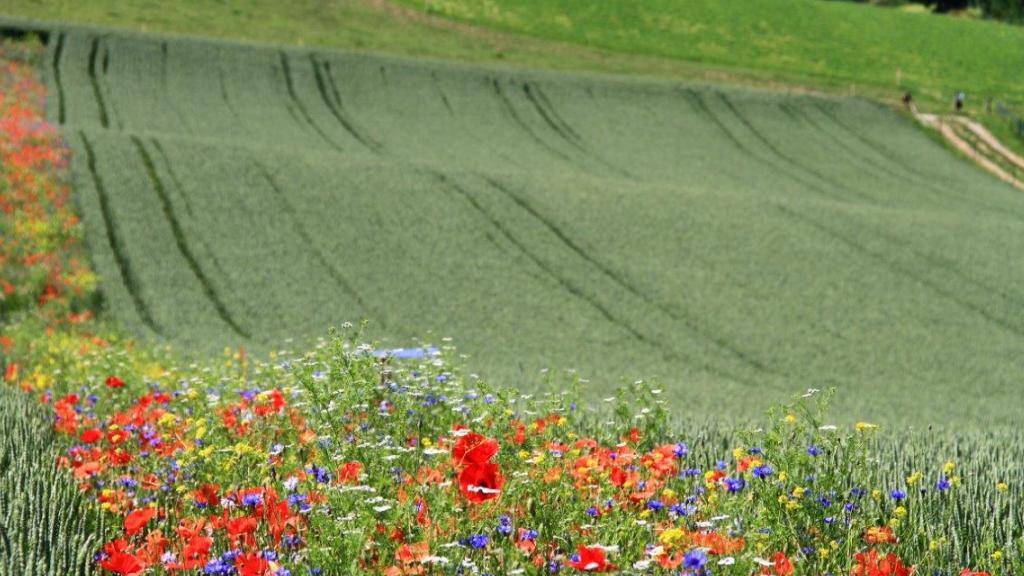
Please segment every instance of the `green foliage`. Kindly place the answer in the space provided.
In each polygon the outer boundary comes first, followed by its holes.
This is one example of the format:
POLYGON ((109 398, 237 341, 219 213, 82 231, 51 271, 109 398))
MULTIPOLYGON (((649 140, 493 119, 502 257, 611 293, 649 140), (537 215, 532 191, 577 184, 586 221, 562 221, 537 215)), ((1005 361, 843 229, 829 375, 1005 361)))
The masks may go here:
POLYGON ((0 574, 27 576, 47 576, 55 574, 75 576, 97 573, 92 557, 105 537, 105 525, 90 508, 67 471, 58 469, 55 463, 59 450, 46 407, 39 404, 37 399, 4 385, 0 385, 0 506, 0 574))

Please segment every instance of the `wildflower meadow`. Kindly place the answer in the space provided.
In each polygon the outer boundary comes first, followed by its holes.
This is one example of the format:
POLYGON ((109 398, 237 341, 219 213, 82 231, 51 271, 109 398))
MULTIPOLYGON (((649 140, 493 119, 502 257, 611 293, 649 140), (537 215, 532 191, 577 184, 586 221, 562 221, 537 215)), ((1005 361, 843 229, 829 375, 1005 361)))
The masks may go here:
POLYGON ((570 371, 540 374, 545 392, 527 394, 467 371, 455 345, 444 339, 412 349, 389 349, 365 338, 365 326, 344 324, 305 349, 280 349, 258 358, 237 347, 198 360, 149 341, 136 341, 106 321, 70 192, 66 138, 43 118, 45 90, 38 77, 39 46, 31 43, 6 43, 0 53, 0 267, 3 388, 0 398, 0 574, 80 574, 261 576, 600 573, 714 575, 1012 575, 1024 572, 1024 437, 1019 430, 895 430, 829 411, 833 390, 803 389, 753 422, 733 422, 728 403, 701 419, 681 420, 674 412, 686 393, 668 398, 658 383, 640 380, 600 399, 586 393, 586 382, 570 371))

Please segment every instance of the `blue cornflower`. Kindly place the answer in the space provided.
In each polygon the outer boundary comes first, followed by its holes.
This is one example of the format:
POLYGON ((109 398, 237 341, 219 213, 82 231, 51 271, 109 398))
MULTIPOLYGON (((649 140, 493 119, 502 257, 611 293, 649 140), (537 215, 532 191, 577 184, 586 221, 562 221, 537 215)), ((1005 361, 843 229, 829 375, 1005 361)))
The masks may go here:
POLYGON ((688 570, 699 570, 704 567, 708 560, 706 553, 698 549, 689 551, 685 556, 683 563, 684 568, 688 570))
POLYGON ((765 479, 772 475, 774 471, 772 467, 768 465, 762 465, 754 468, 753 471, 754 476, 758 478, 765 479))
POLYGON ((822 449, 815 445, 810 445, 807 449, 807 454, 813 457, 816 457, 822 454, 822 449))
POLYGON ((673 452, 677 458, 684 458, 688 453, 688 448, 686 444, 682 442, 678 442, 673 452))
POLYGON ((478 534, 469 537, 468 542, 470 546, 476 549, 481 549, 487 546, 489 539, 488 535, 482 534, 478 534))
POLYGON ((212 559, 203 567, 203 574, 218 576, 227 576, 235 572, 234 566, 231 564, 226 562, 221 559, 212 559))
POLYGON ((531 530, 526 530, 521 533, 520 538, 521 541, 531 541, 535 540, 538 536, 538 532, 535 530, 529 529, 531 530))
POLYGON ((891 498, 897 501, 902 501, 907 497, 907 493, 902 490, 896 489, 892 490, 890 494, 891 498))
POLYGON ((659 500, 653 499, 648 501, 647 507, 653 511, 657 512, 662 510, 666 506, 659 500))
POLYGON ((682 504, 675 504, 669 508, 670 512, 678 516, 687 516, 696 510, 693 507, 682 504))
POLYGON ((511 534, 513 530, 512 526, 512 522, 510 517, 506 515, 499 516, 499 522, 497 530, 501 535, 507 536, 511 534))
POLYGON ((742 478, 738 478, 728 477, 724 479, 724 481, 729 493, 737 493, 743 490, 746 484, 745 480, 742 478))
POLYGON ((944 476, 937 481, 936 485, 936 489, 943 492, 950 489, 952 485, 950 481, 944 476))
POLYGON ((243 496, 241 504, 244 506, 249 506, 254 507, 263 503, 263 497, 261 493, 250 493, 243 496))
POLYGON ((331 482, 331 474, 325 468, 321 468, 314 465, 306 471, 313 475, 316 482, 324 484, 331 482))
POLYGON ((595 507, 591 507, 587 509, 586 514, 591 517, 595 518, 599 516, 599 510, 595 507))
POLYGON ((748 450, 748 451, 750 455, 759 455, 763 454, 763 449, 759 447, 753 447, 748 450))

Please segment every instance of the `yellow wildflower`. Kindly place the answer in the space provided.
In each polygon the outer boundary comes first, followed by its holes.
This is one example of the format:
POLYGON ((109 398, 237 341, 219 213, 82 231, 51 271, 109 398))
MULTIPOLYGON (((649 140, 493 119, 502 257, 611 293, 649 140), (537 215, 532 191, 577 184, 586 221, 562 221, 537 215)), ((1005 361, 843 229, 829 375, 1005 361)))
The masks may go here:
POLYGON ((686 539, 686 532, 678 528, 670 528, 661 533, 658 538, 659 542, 665 546, 674 547, 685 543, 686 539))

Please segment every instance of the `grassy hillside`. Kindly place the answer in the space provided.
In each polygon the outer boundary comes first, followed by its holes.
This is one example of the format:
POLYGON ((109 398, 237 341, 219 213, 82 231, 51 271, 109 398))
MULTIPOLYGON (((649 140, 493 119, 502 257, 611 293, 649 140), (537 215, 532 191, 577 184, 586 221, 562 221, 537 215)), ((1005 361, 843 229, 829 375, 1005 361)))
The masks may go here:
POLYGON ((366 317, 397 346, 432 330, 455 337, 479 368, 499 382, 528 387, 540 385, 540 367, 578 367, 599 395, 624 378, 659 376, 688 410, 747 414, 793 389, 834 384, 852 392, 839 398, 860 417, 921 422, 1008 422, 1019 414, 1018 378, 1024 332, 1020 265, 1024 196, 959 161, 892 112, 857 100, 800 98, 663 83, 474 68, 313 51, 68 31, 51 36, 49 116, 64 127, 75 151, 74 172, 93 256, 114 316, 136 331, 203 348, 235 342, 266 350, 288 336, 321 334, 328 325, 366 317), (967 392, 977 401, 965 406, 944 400, 967 392))
POLYGON ((980 111, 984 96, 1024 105, 1024 81, 1017 72, 1024 66, 1024 28, 986 21, 957 19, 879 8, 854 3, 813 0, 770 0, 754 2, 718 2, 714 0, 621 0, 599 3, 572 0, 298 0, 284 4, 267 0, 176 3, 174 11, 153 0, 75 2, 71 0, 8 0, 0 10, 0 15, 283 43, 320 45, 482 61, 506 61, 536 66, 690 76, 728 76, 738 79, 791 82, 815 87, 864 90, 896 100, 902 87, 914 89, 918 97, 948 104, 955 89, 969 92, 968 106, 980 111), (479 28, 449 23, 449 18, 483 26, 479 28))
POLYGON ((893 90, 905 85, 922 97, 951 102, 954 91, 964 90, 974 97, 989 96, 1020 102, 1024 97, 1024 78, 1015 72, 1024 67, 1024 28, 986 21, 964 20, 878 8, 856 3, 813 0, 770 0, 754 2, 721 2, 714 0, 624 0, 602 3, 569 0, 399 0, 417 8, 510 31, 629 53, 638 53, 716 65, 772 71, 784 76, 792 74, 815 79, 815 83, 840 86, 852 84, 882 87, 893 90))

